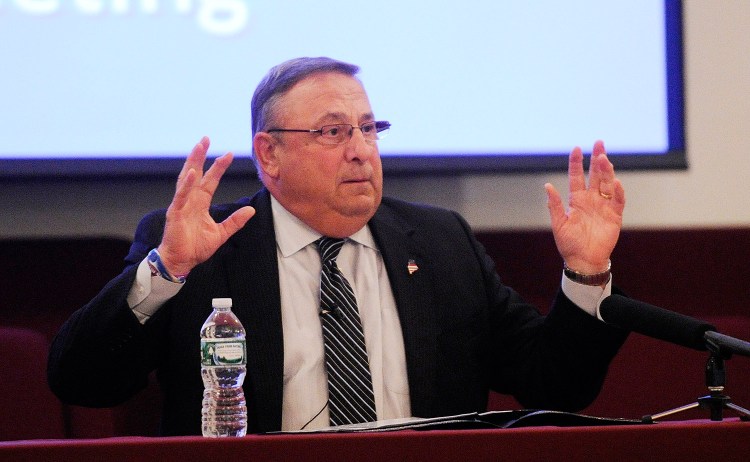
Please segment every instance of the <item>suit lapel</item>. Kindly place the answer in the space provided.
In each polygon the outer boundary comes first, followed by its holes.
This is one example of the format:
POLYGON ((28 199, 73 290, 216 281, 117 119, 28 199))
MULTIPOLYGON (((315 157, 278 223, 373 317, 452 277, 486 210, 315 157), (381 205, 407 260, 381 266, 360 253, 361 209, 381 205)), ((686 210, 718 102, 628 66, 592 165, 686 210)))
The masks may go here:
POLYGON ((435 388, 438 355, 436 339, 437 324, 432 307, 434 294, 426 243, 422 242, 418 230, 404 223, 392 214, 390 208, 382 205, 370 223, 370 228, 383 258, 396 303, 404 339, 408 378, 412 411, 414 416, 429 416, 435 407, 437 393, 435 388))
POLYGON ((244 386, 248 399, 248 418, 258 420, 252 424, 261 432, 275 430, 281 427, 281 420, 283 377, 283 340, 276 247, 269 193, 264 188, 250 201, 257 213, 230 241, 233 247, 226 260, 226 272, 234 304, 234 309, 247 331, 247 357, 248 371, 244 386))

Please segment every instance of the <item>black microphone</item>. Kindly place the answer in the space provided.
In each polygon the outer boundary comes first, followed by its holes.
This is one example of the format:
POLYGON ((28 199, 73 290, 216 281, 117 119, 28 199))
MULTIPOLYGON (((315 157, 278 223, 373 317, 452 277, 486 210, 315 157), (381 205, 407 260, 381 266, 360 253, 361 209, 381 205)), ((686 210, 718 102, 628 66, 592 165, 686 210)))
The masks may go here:
POLYGON ((716 332, 706 332, 704 335, 706 341, 713 350, 719 350, 726 353, 734 353, 745 356, 750 357, 750 342, 749 342, 716 332))
POLYGON ((333 316, 337 321, 341 321, 342 314, 341 309, 337 306, 333 306, 333 308, 329 310, 327 309, 322 308, 318 311, 320 316, 329 315, 333 316))
POLYGON ((715 327, 707 322, 622 296, 614 294, 609 296, 603 300, 600 306, 600 316, 606 322, 626 330, 636 332, 647 336, 666 341, 690 348, 703 351, 707 350, 704 334, 708 331, 716 331, 715 327))

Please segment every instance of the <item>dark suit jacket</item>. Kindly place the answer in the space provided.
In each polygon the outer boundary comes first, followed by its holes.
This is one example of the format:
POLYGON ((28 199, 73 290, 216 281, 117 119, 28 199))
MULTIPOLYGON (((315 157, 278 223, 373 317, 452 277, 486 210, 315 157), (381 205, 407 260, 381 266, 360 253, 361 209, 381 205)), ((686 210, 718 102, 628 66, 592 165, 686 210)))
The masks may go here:
MULTIPOLYGON (((402 326, 413 415, 427 417, 485 410, 489 388, 514 395, 526 408, 580 410, 596 397, 608 365, 627 334, 592 318, 559 294, 549 315, 544 317, 500 281, 492 263, 462 217, 453 212, 385 198, 369 225, 386 264, 402 326), (406 267, 413 259, 420 269, 410 275, 406 267)), ((211 209, 215 219, 222 220, 241 205, 254 205, 257 214, 207 261, 193 269, 181 291, 142 326, 125 302, 139 263, 160 241, 165 219, 163 210, 147 215, 140 223, 127 260, 128 267, 64 325, 52 345, 49 366, 50 386, 63 401, 86 406, 112 406, 127 400, 145 386, 148 374, 155 369, 164 395, 162 430, 164 435, 200 434, 202 386, 199 361, 199 329, 210 313, 213 297, 232 297, 233 309, 247 330, 248 371, 244 386, 248 404, 249 432, 280 430, 283 374, 283 342, 276 249, 269 193, 264 188, 254 197, 211 209)), ((534 263, 529 261, 529 271, 534 271, 534 263)))

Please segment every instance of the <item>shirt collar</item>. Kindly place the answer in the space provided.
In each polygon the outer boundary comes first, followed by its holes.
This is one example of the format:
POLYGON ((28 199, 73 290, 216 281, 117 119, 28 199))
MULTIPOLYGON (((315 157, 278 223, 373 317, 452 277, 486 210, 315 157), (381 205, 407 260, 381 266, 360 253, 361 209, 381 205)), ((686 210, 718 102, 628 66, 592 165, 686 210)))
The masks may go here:
MULTIPOLYGON (((275 236, 278 247, 283 257, 288 257, 292 255, 315 241, 323 235, 313 229, 286 209, 277 201, 275 197, 271 196, 271 204, 275 236)), ((378 250, 369 227, 366 225, 347 238, 349 240, 373 249, 378 250)))

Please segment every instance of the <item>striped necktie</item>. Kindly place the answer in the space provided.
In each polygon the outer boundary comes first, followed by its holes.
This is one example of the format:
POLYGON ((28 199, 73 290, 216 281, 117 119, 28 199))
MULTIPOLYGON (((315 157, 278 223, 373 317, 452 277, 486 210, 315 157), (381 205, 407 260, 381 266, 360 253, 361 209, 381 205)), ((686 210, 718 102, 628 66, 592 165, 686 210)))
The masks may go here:
POLYGON ((321 289, 321 318, 325 349, 326 365, 328 380, 330 425, 338 425, 376 421, 376 415, 373 388, 364 337, 355 297, 352 288, 337 266, 336 259, 344 243, 343 239, 323 237, 316 241, 322 260, 321 289))

